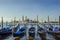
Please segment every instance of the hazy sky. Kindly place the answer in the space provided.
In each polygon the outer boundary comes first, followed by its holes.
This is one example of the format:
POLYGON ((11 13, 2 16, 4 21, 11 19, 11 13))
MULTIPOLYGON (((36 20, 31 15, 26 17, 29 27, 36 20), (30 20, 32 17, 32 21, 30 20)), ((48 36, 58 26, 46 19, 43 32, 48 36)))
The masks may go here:
POLYGON ((58 17, 60 14, 60 0, 0 0, 0 18, 2 15, 5 19, 6 20, 11 20, 7 18, 11 18, 16 17, 21 19, 21 18, 23 15, 26 16, 31 19, 36 18, 36 15, 40 16, 39 17, 39 21, 40 19, 43 20, 41 19, 46 20, 48 15, 49 17, 50 15, 51 20, 55 20, 55 18, 58 19, 58 17))

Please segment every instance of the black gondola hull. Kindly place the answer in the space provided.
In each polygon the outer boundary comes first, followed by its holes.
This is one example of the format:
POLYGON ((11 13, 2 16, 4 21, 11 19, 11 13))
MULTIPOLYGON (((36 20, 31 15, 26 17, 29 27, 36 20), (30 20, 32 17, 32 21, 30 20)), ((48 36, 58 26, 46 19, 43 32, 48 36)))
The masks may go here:
POLYGON ((54 36, 56 40, 60 40, 60 32, 58 32, 48 31, 48 33, 54 36))
POLYGON ((38 32, 38 33, 42 40, 46 40, 46 32, 44 31, 40 32, 38 32))

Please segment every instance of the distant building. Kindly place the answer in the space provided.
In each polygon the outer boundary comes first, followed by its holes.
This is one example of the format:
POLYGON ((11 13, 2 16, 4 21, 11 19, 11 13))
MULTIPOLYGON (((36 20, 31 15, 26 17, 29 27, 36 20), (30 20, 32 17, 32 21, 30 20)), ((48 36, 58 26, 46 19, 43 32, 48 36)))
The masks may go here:
POLYGON ((23 22, 34 23, 38 23, 38 21, 30 20, 31 19, 27 19, 23 22))
MULTIPOLYGON (((57 21, 51 21, 49 23, 60 23, 57 21)), ((48 23, 49 22, 45 21, 44 23, 48 23)))

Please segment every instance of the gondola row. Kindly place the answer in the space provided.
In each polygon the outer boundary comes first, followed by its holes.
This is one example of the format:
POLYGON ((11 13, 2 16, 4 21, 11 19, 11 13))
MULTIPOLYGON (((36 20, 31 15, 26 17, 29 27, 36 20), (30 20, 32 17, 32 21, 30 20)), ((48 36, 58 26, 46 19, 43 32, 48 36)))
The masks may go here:
MULTIPOLYGON (((19 37, 20 38, 26 34, 26 32, 27 26, 25 25, 20 26, 20 24, 17 25, 17 26, 13 28, 14 31, 11 30, 13 29, 12 28, 9 24, 7 27, 0 30, 0 35, 5 35, 12 34, 12 33, 13 31, 13 38, 14 37, 19 37)), ((39 27, 41 26, 37 25, 37 32, 39 36, 40 36, 42 40, 46 40, 46 31, 49 35, 50 34, 54 36, 56 37, 54 38, 58 38, 55 40, 59 39, 58 40, 60 39, 60 29, 57 27, 53 27, 52 25, 49 27, 45 26, 43 27, 39 27)), ((28 31, 29 35, 30 38, 31 36, 34 40, 35 36, 35 31, 36 29, 32 24, 28 31)))
POLYGON ((12 35, 13 32, 12 29, 16 29, 14 30, 18 29, 18 26, 20 25, 15 26, 11 25, 8 25, 2 29, 0 29, 0 40, 2 40, 11 35, 12 35))
MULTIPOLYGON (((53 27, 51 24, 49 28, 48 26, 40 27, 38 24, 37 26, 37 32, 39 36, 40 36, 42 40, 47 40, 46 35, 46 33, 50 34, 55 37, 56 40, 60 40, 60 28, 58 27, 53 27)), ((29 30, 29 36, 33 37, 34 39, 35 35, 35 27, 31 27, 29 30)))

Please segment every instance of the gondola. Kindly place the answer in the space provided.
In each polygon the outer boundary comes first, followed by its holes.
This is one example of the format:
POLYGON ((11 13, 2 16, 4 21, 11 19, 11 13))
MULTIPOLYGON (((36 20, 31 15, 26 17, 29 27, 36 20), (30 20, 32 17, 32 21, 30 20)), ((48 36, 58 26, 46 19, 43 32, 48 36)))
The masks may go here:
POLYGON ((20 26, 20 24, 17 25, 13 27, 13 32, 16 32, 20 26))
POLYGON ((10 25, 8 25, 2 29, 0 29, 0 35, 5 35, 12 34, 12 29, 16 29, 15 30, 17 29, 19 25, 13 28, 12 27, 14 26, 10 25))
POLYGON ((18 30, 13 33, 13 36, 16 37, 21 37, 25 34, 26 30, 26 25, 22 25, 24 26, 20 28, 18 28, 18 30))
POLYGON ((29 40, 30 38, 34 39, 35 37, 35 26, 34 28, 32 24, 31 27, 29 30, 29 40))
POLYGON ((58 27, 50 27, 48 31, 48 33, 59 35, 60 35, 60 31, 58 27))
POLYGON ((53 35, 56 39, 57 40, 59 40, 60 38, 60 31, 58 27, 50 27, 48 31, 49 34, 53 35))
POLYGON ((46 40, 46 32, 44 28, 43 28, 38 25, 38 31, 37 31, 42 40, 46 40))
POLYGON ((7 25, 7 26, 0 30, 0 35, 7 35, 12 33, 12 29, 10 25, 7 25))

